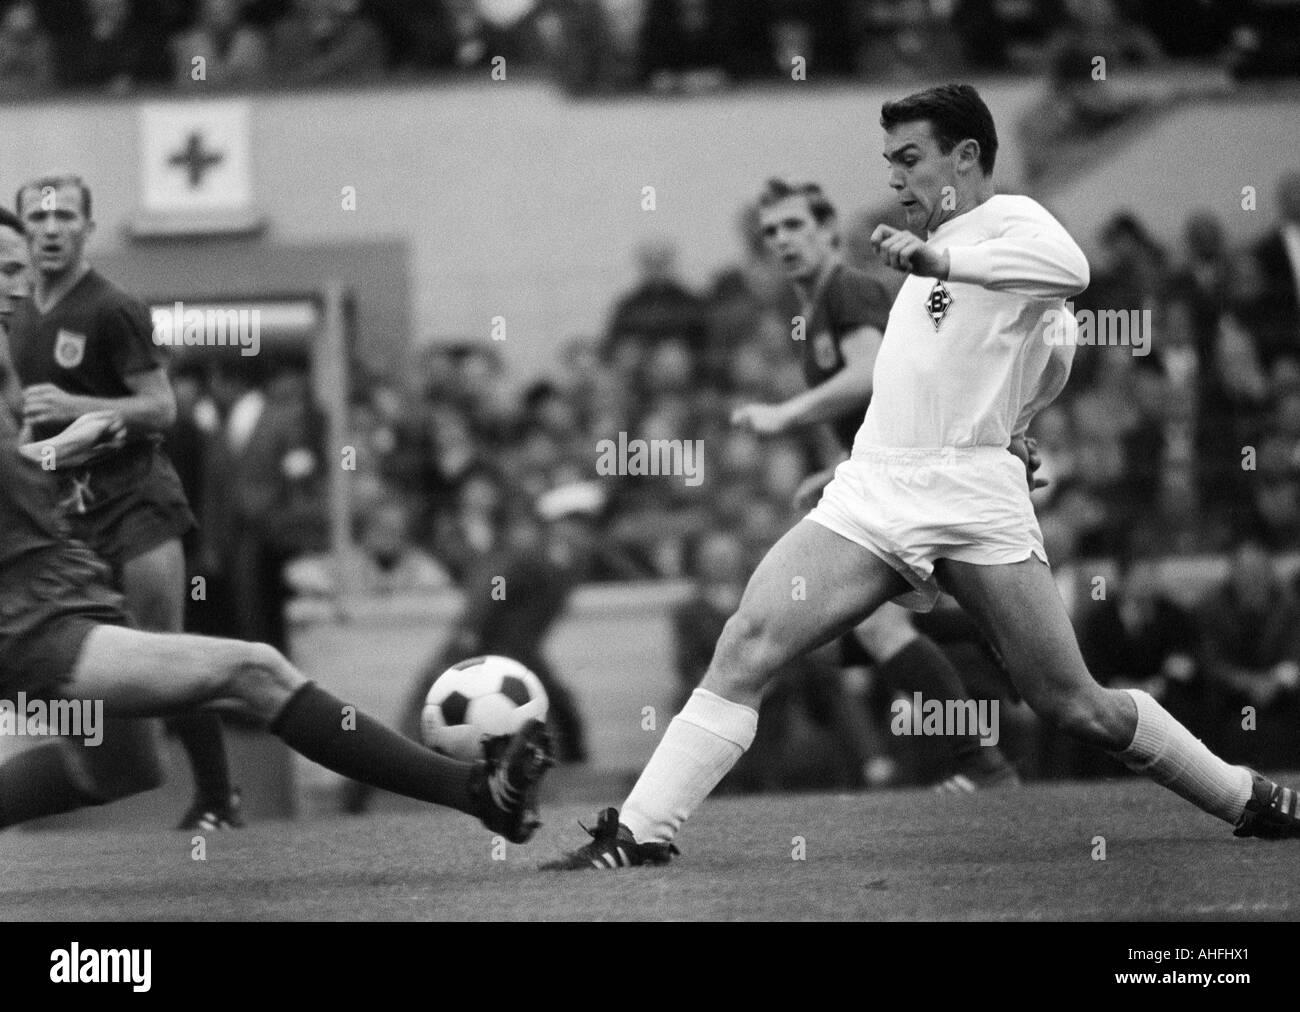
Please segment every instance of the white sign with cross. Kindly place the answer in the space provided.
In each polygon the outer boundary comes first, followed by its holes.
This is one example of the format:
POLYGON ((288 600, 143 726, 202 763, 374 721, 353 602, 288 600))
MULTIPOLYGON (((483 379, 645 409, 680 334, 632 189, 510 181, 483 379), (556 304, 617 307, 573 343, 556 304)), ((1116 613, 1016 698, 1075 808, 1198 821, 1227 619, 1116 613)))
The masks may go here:
POLYGON ((157 215, 247 211, 252 204, 251 148, 249 136, 249 107, 246 101, 147 103, 140 108, 141 200, 143 212, 157 215))

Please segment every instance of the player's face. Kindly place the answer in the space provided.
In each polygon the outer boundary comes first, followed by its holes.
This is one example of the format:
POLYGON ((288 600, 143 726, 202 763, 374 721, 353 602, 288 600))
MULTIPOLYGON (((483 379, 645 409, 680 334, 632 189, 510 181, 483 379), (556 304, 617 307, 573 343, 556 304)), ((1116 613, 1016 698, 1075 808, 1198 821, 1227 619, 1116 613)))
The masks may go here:
POLYGON ((760 210, 760 229, 767 249, 779 262, 789 278, 796 281, 808 281, 815 278, 833 251, 833 227, 829 224, 818 224, 804 196, 793 196, 760 210))
POLYGON ((0 325, 7 325, 20 300, 28 296, 30 284, 29 269, 30 261, 25 239, 9 228, 0 227, 0 325))
POLYGON ((940 150, 928 120, 900 123, 886 133, 884 155, 890 167, 889 184, 896 192, 904 208, 909 230, 922 233, 936 228, 955 213, 958 146, 945 155, 940 150))
POLYGON ((31 187, 23 192, 20 212, 28 231, 28 242, 33 268, 48 277, 57 277, 75 268, 81 262, 86 241, 93 230, 93 224, 85 215, 81 191, 77 186, 48 187, 43 191, 31 187))

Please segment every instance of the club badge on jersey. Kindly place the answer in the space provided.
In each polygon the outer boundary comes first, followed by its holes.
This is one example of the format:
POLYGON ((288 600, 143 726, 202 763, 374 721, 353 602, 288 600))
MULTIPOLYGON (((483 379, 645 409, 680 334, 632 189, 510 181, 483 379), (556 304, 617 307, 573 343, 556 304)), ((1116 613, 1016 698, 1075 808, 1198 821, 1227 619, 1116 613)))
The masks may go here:
POLYGON ((71 369, 80 365, 83 361, 87 336, 69 330, 59 329, 54 347, 54 357, 56 364, 65 369, 71 369))
POLYGON ((931 319, 937 332, 942 322, 946 316, 953 301, 951 294, 941 280, 936 280, 926 300, 925 307, 927 314, 931 319))

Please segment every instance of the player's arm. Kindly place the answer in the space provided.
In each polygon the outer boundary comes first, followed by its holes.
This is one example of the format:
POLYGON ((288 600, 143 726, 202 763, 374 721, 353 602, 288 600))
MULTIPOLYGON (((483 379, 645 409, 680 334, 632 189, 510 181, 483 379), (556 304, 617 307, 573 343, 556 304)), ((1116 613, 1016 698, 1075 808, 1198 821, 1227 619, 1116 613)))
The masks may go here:
POLYGON ((173 426, 176 416, 175 397, 167 374, 160 366, 152 369, 124 376, 123 381, 131 393, 123 398, 102 398, 73 394, 47 383, 33 385, 23 390, 23 417, 30 424, 69 422, 90 412, 111 411, 120 414, 129 430, 135 432, 166 432, 173 426))
POLYGON ((24 417, 31 423, 70 422, 86 412, 112 410, 121 413, 129 432, 165 432, 174 425, 176 414, 176 404, 162 351, 154 340, 151 316, 144 304, 132 299, 121 299, 105 307, 94 320, 96 339, 108 349, 108 365, 130 393, 124 397, 106 398, 75 395, 47 383, 26 388, 24 392, 24 417))
POLYGON ((1035 476, 1041 464, 1036 442, 1027 436, 1027 429, 1034 416, 1054 401, 1066 384, 1071 370, 1074 348, 1072 344, 1054 345, 1041 377, 1039 385, 1034 394, 1021 410, 1014 425, 1008 449, 1025 464, 1028 485, 1031 492, 1046 486, 1048 482, 1035 476))
POLYGON ((125 438, 125 427, 122 417, 112 410, 89 412, 76 419, 66 428, 49 439, 19 445, 19 453, 49 470, 78 465, 106 449, 120 446, 125 438))
POLYGON ((894 268, 927 277, 979 285, 993 290, 1009 292, 1035 298, 1068 298, 1085 290, 1090 282, 1090 269, 1085 255, 1067 232, 1044 212, 1042 218, 1022 211, 1008 213, 997 235, 971 246, 953 246, 941 252, 912 233, 885 225, 876 226, 870 243, 885 263, 894 268))
POLYGON ((1031 397, 1022 408, 1016 420, 1012 434, 1013 439, 1024 439, 1030 423, 1035 416, 1054 401, 1064 388, 1070 375, 1074 353, 1074 344, 1052 345, 1051 353, 1040 378, 1039 385, 1031 397))
POLYGON ((750 428, 760 435, 774 435, 796 428, 836 419, 857 409, 864 409, 871 396, 875 361, 882 342, 881 330, 872 326, 862 326, 840 339, 840 348, 845 361, 845 367, 823 383, 776 405, 749 404, 736 409, 732 416, 732 423, 750 428))

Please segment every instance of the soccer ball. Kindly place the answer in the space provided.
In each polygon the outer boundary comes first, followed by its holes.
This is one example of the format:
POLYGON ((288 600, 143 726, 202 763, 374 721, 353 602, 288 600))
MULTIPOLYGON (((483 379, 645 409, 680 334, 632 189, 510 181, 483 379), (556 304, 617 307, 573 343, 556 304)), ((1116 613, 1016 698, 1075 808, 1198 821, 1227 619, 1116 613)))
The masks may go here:
POLYGON ((461 661, 439 676, 430 688, 422 713, 422 739, 427 746, 451 757, 468 761, 484 758, 483 741, 493 737, 514 734, 530 718, 546 720, 548 701, 544 688, 535 674, 520 663, 502 656, 486 655, 461 661))

